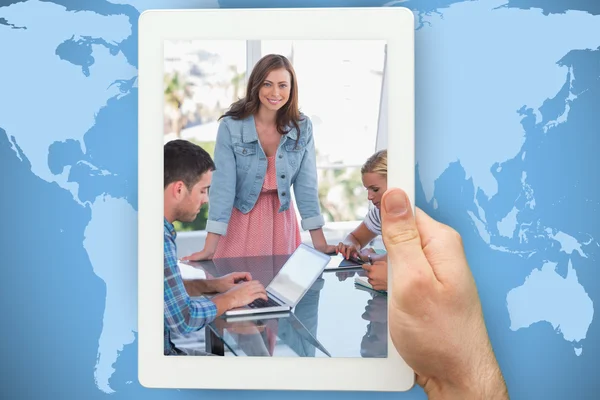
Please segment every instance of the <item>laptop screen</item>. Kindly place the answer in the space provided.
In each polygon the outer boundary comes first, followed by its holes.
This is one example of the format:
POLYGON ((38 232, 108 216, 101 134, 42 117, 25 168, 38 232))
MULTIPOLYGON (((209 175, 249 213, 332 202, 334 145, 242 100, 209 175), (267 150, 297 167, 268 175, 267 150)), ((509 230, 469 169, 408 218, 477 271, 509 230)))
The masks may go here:
POLYGON ((314 282, 321 273, 331 257, 317 253, 309 247, 301 244, 291 256, 279 272, 268 286, 268 290, 272 291, 295 305, 314 282))

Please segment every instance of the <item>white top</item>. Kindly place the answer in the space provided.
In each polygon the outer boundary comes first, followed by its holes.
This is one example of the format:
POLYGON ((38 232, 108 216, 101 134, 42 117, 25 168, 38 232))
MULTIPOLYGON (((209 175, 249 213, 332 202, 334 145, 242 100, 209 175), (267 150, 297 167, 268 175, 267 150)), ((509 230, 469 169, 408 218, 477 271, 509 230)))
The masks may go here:
POLYGON ((368 213, 365 217, 363 222, 369 230, 376 235, 382 235, 381 224, 381 219, 380 212, 378 208, 374 207, 368 213))

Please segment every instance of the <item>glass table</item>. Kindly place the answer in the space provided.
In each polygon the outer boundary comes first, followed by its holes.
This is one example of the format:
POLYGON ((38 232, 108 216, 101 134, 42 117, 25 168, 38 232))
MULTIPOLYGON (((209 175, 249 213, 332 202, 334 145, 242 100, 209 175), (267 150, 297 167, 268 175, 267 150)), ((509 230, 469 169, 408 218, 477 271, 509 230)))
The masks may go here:
MULTIPOLYGON (((291 312, 240 317, 219 317, 206 328, 206 351, 221 356, 313 357, 387 357, 387 295, 354 284, 354 275, 365 275, 361 268, 337 272, 325 272, 321 275, 291 312)), ((186 262, 191 266, 202 269, 209 278, 222 276, 234 272, 248 272, 266 287, 290 256, 263 256, 240 258, 224 258, 198 262, 186 262)))

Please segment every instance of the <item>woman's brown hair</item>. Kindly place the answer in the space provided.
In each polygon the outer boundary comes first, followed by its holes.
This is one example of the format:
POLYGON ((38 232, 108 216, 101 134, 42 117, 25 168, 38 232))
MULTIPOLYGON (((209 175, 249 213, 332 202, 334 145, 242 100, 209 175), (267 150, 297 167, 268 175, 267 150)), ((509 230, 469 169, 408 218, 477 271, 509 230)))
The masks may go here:
POLYGON ((274 70, 284 68, 289 72, 291 78, 290 87, 290 95, 286 104, 277 111, 276 122, 278 132, 283 135, 290 131, 285 129, 292 123, 297 130, 299 139, 300 130, 298 124, 301 118, 301 116, 298 105, 298 89, 295 72, 291 63, 286 57, 276 54, 270 54, 261 58, 254 67, 249 78, 245 97, 233 103, 228 111, 218 119, 229 116, 237 120, 244 119, 258 112, 260 104, 259 95, 259 91, 270 72, 274 70))

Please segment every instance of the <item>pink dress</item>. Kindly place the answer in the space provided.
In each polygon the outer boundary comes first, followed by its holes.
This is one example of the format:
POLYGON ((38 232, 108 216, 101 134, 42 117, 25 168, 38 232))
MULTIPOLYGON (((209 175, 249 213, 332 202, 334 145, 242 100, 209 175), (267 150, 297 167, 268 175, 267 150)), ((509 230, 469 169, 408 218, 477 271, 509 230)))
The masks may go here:
POLYGON ((226 234, 221 237, 213 258, 245 257, 256 256, 284 255, 293 253, 300 244, 301 240, 299 225, 295 213, 294 203, 290 201, 290 206, 286 211, 279 213, 280 203, 277 192, 277 181, 275 163, 275 157, 267 157, 268 165, 261 192, 253 209, 245 215, 234 207, 228 226, 226 234))

